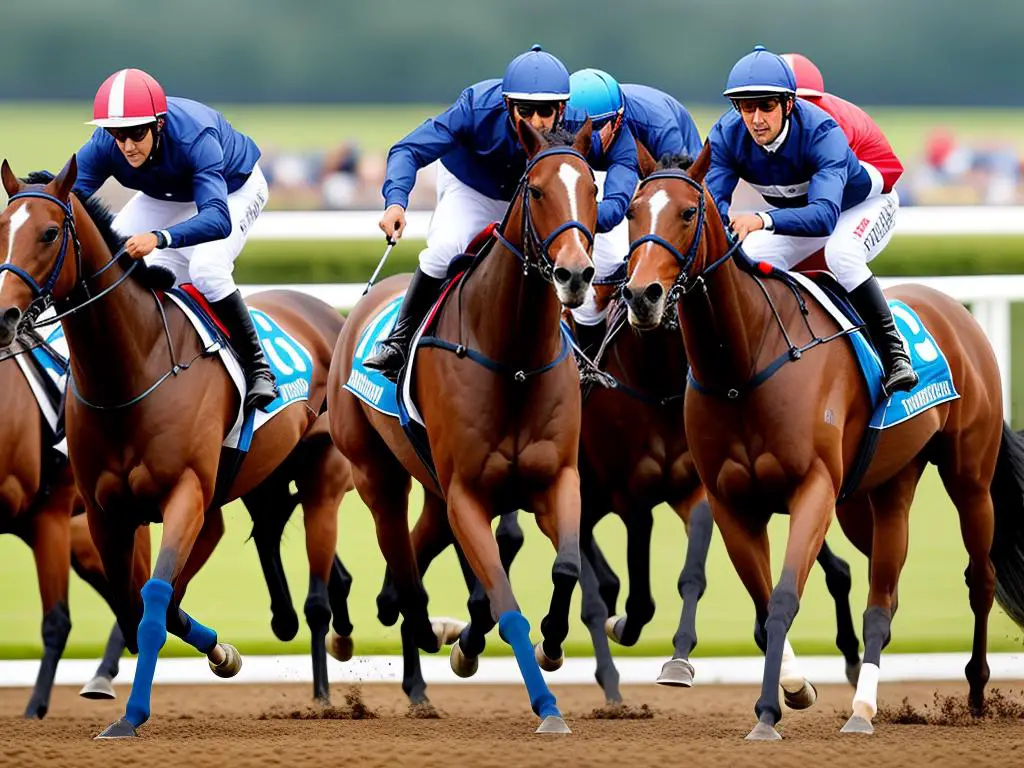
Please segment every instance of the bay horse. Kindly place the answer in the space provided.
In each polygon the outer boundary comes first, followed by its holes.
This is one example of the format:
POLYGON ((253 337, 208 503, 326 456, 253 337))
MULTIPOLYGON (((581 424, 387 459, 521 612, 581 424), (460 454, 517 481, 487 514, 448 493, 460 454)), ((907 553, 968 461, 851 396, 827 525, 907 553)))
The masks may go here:
POLYGON ((54 302, 71 350, 70 390, 65 417, 70 459, 108 582, 116 616, 128 648, 140 656, 125 715, 102 732, 100 738, 134 737, 149 718, 153 673, 168 630, 208 657, 213 673, 226 678, 238 673, 242 660, 235 647, 219 641, 216 633, 180 610, 184 581, 211 552, 222 526, 219 511, 210 505, 252 493, 304 441, 319 448, 307 460, 302 484, 309 483, 305 516, 311 578, 305 614, 311 626, 315 675, 326 693, 325 639, 331 614, 327 590, 336 539, 338 505, 346 489, 345 459, 332 448, 322 407, 330 354, 343 322, 335 309, 313 298, 284 290, 254 296, 251 303, 273 317, 309 351, 315 365, 309 399, 288 405, 253 436, 249 452, 222 499, 214 498, 223 443, 237 416, 240 396, 221 363, 207 355, 185 314, 151 285, 153 270, 144 267, 141 280, 132 274, 141 265, 114 257, 123 238, 110 227, 110 214, 94 201, 85 206, 72 193, 78 170, 74 155, 60 173, 44 184, 21 183, 4 161, 0 174, 10 202, 0 217, 0 253, 6 258, 0 270, 17 276, 0 284, 0 348, 9 345, 23 322, 31 324, 43 304, 54 302), (150 522, 164 523, 153 575, 140 571, 133 557, 136 528, 150 522))
POLYGON ((864 658, 851 715, 842 732, 873 733, 880 655, 890 638, 899 575, 907 554, 908 514, 916 487, 927 462, 934 463, 957 510, 969 562, 966 577, 974 617, 973 650, 966 668, 972 712, 983 713, 989 670, 986 658, 988 616, 995 595, 1019 625, 1024 617, 1024 446, 1003 420, 999 374, 994 354, 981 328, 957 300, 919 285, 903 285, 888 291, 917 312, 947 358, 959 396, 880 432, 874 457, 849 501, 836 503, 852 468, 873 408, 852 350, 841 337, 839 325, 819 304, 745 259, 739 246, 731 244, 703 180, 711 160, 708 144, 690 170, 665 169, 647 178, 631 206, 629 280, 623 291, 634 328, 657 327, 665 313, 678 313, 691 371, 685 405, 686 436, 728 552, 756 607, 755 639, 765 654, 763 685, 755 710, 758 720, 748 739, 780 739, 775 727, 782 715, 778 690, 781 681, 788 706, 801 709, 814 703, 815 689, 805 680, 786 637, 796 613, 809 568, 819 550, 834 512, 848 538, 870 558, 870 589, 864 620, 864 658), (790 524, 782 575, 773 589, 766 524, 771 513, 789 512, 790 524))
POLYGON ((425 468, 395 419, 376 413, 341 387, 349 376, 355 346, 366 320, 404 288, 406 277, 382 281, 353 308, 336 348, 328 391, 332 436, 352 463, 357 491, 374 514, 379 542, 399 592, 408 635, 424 650, 438 650, 426 611, 426 599, 409 536, 406 505, 411 476, 444 501, 452 531, 489 601, 490 613, 470 622, 452 648, 452 668, 463 677, 474 673, 486 633, 497 621, 501 637, 512 646, 543 733, 568 731, 537 663, 553 670, 561 664, 571 596, 579 577, 580 488, 577 466, 580 414, 578 375, 560 327, 561 305, 579 306, 595 273, 590 257, 597 210, 597 188, 587 160, 592 130, 589 120, 575 137, 544 137, 524 122, 517 129, 529 161, 493 246, 477 259, 438 311, 432 330, 435 342, 416 353, 412 386, 426 429, 438 481, 425 468), (549 613, 540 626, 544 641, 531 648, 528 620, 520 613, 491 528, 492 518, 520 508, 530 510, 558 552, 552 570, 553 591, 549 613))
MULTIPOLYGON (((682 606, 671 659, 664 664, 656 682, 666 686, 691 687, 695 671, 689 656, 697 645, 696 621, 697 605, 707 586, 705 567, 713 531, 712 515, 684 432, 684 396, 686 392, 688 359, 677 325, 663 320, 658 327, 640 333, 619 321, 626 309, 618 299, 609 308, 609 333, 594 359, 605 385, 593 384, 584 395, 580 461, 583 515, 584 563, 581 577, 583 622, 589 627, 597 659, 596 677, 609 703, 621 702, 617 674, 605 636, 624 646, 636 645, 643 627, 653 618, 655 609, 650 580, 650 549, 654 507, 665 501, 682 521, 687 533, 684 562, 677 584, 682 606), (614 594, 606 590, 608 566, 591 542, 594 527, 610 510, 619 516, 626 527, 629 592, 624 615, 616 615, 614 594)), ((860 666, 858 638, 853 626, 849 597, 852 586, 849 565, 823 544, 818 559, 837 608, 837 645, 845 658, 847 678, 855 685, 860 666)))

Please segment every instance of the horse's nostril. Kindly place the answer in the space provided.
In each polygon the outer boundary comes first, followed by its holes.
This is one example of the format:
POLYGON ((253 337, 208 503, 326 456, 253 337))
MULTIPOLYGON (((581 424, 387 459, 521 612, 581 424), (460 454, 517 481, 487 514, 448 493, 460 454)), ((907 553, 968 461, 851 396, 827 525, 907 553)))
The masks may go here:
POLYGON ((595 274, 595 269, 591 266, 587 266, 583 271, 581 276, 584 282, 588 284, 592 282, 594 278, 595 274))
POLYGON ((655 282, 647 287, 644 292, 644 297, 651 303, 655 303, 660 300, 664 292, 663 288, 660 283, 655 282))
POLYGON ((623 299, 628 302, 632 302, 634 298, 634 294, 632 290, 631 290, 628 285, 622 287, 621 294, 623 299))
POLYGON ((568 283, 572 277, 572 273, 567 268, 561 267, 557 267, 554 271, 553 275, 556 282, 563 285, 568 283))
POLYGON ((11 307, 4 312, 3 319, 4 325, 11 327, 16 326, 19 322, 22 316, 22 313, 20 309, 16 307, 11 307))

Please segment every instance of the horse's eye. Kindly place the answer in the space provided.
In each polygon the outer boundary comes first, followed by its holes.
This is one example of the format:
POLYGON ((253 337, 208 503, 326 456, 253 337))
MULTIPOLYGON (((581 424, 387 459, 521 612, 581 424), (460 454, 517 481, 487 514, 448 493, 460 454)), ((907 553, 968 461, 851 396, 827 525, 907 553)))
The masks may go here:
POLYGON ((55 242, 59 234, 59 228, 55 226, 51 226, 45 231, 41 237, 41 242, 47 244, 55 242))
POLYGON ((530 194, 535 200, 539 200, 543 196, 543 192, 539 187, 530 186, 529 189, 530 194))
POLYGON ((686 209, 682 213, 682 217, 684 221, 688 223, 693 220, 697 213, 697 207, 691 207, 686 209))
POLYGON ((625 214, 625 218, 628 220, 633 220, 634 218, 634 212, 631 206, 630 208, 628 208, 625 214))

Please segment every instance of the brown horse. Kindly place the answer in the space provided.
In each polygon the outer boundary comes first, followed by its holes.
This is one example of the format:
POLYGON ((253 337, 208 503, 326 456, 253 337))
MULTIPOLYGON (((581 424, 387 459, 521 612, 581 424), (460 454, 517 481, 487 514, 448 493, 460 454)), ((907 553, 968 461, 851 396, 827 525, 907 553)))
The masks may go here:
POLYGON ((395 420, 377 413, 340 387, 347 379, 360 330, 372 314, 404 288, 404 279, 385 280, 354 307, 336 350, 328 391, 332 433, 343 453, 352 461, 357 489, 374 514, 380 544, 400 594, 403 616, 413 625, 408 633, 423 649, 438 650, 426 613, 426 602, 408 531, 406 504, 410 475, 444 499, 454 535, 490 602, 489 614, 465 628, 451 651, 455 673, 465 676, 474 673, 485 633, 498 621, 502 638, 513 647, 542 730, 567 730, 537 664, 557 669, 568 628, 569 603, 579 575, 579 478, 577 467, 580 409, 577 372, 560 329, 560 305, 579 306, 595 272, 590 259, 596 215, 596 186, 584 155, 590 148, 591 128, 589 121, 574 139, 555 138, 555 145, 523 122, 518 134, 530 160, 495 244, 475 261, 435 320, 433 345, 418 351, 412 388, 424 420, 438 483, 428 473, 395 420), (490 526, 494 516, 520 508, 533 511, 540 526, 556 547, 551 608, 541 626, 544 642, 531 649, 528 622, 519 611, 490 526))
MULTIPOLYGON (((695 671, 689 657, 697 645, 696 609, 706 586, 705 567, 713 530, 712 516, 684 432, 684 408, 688 363, 677 325, 667 322, 640 334, 624 323, 622 304, 615 303, 610 310, 610 332, 594 360, 603 372, 604 386, 594 386, 584 395, 580 461, 583 513, 582 612, 596 649, 597 679, 610 703, 621 702, 617 675, 604 634, 621 645, 632 646, 639 640, 641 630, 654 616, 655 606, 650 586, 650 547, 654 507, 665 501, 680 518, 687 530, 686 552, 677 587, 683 602, 672 658, 664 664, 657 683, 690 688, 695 671), (611 510, 621 517, 627 531, 627 563, 630 587, 625 616, 615 615, 615 594, 607 593, 607 566, 591 541, 595 524, 611 510)), ((818 557, 837 607, 837 644, 846 661, 847 676, 854 685, 860 668, 859 643, 853 626, 849 598, 852 585, 849 566, 824 544, 818 557)))
POLYGON ((702 183, 711 158, 707 145, 689 173, 669 168, 648 178, 632 204, 630 278, 624 292, 635 328, 655 328, 665 313, 678 311, 692 372, 685 405, 686 435, 729 555, 753 600, 756 614, 755 637, 766 655, 762 692, 755 709, 759 722, 747 738, 776 739, 781 710, 778 692, 780 681, 789 707, 810 707, 816 695, 800 671, 786 637, 797 610, 809 568, 819 550, 834 512, 847 535, 870 559, 870 591, 864 618, 864 663, 845 732, 872 732, 881 651, 889 640, 899 575, 907 553, 907 518, 917 483, 928 461, 934 463, 957 509, 970 562, 966 575, 975 622, 972 655, 966 669, 972 710, 981 713, 989 670, 986 659, 987 623, 994 593, 1019 623, 1024 617, 1022 529, 1024 525, 1024 449, 1003 422, 998 368, 985 334, 962 306, 947 295, 912 284, 889 291, 918 313, 948 359, 959 397, 881 432, 874 457, 851 500, 837 506, 837 498, 852 470, 872 409, 851 345, 840 338, 824 343, 840 326, 815 302, 749 264, 738 247, 731 247, 712 199, 702 183), (782 576, 773 589, 766 524, 772 512, 789 510, 790 526, 782 576), (993 530, 1001 532, 993 549, 993 530))
POLYGON ((308 296, 283 291, 261 294, 251 302, 272 316, 308 349, 315 364, 309 401, 290 404, 254 435, 248 454, 223 498, 215 498, 222 445, 236 418, 240 396, 220 362, 205 354, 198 336, 177 306, 132 274, 137 267, 112 256, 121 242, 99 205, 84 206, 71 192, 78 172, 73 156, 60 175, 43 185, 21 184, 5 161, 0 176, 11 200, 0 218, 4 268, 21 279, 7 279, 0 290, 0 346, 9 345, 23 321, 29 323, 37 316, 40 302, 55 301, 72 354, 66 425, 71 463, 89 515, 90 528, 111 587, 115 613, 129 649, 140 654, 126 715, 100 734, 105 738, 131 737, 149 717, 153 672, 168 629, 207 656, 216 675, 233 676, 241 666, 239 652, 180 609, 180 582, 208 557, 220 532, 220 514, 212 505, 251 493, 305 441, 320 447, 305 465, 311 484, 305 518, 312 581, 306 611, 313 636, 314 667, 325 671, 324 646, 330 615, 327 587, 336 539, 337 509, 348 481, 344 460, 330 445, 325 416, 320 415, 330 354, 342 322, 336 310, 308 296), (135 531, 148 522, 163 522, 162 539, 152 577, 133 566, 135 531))

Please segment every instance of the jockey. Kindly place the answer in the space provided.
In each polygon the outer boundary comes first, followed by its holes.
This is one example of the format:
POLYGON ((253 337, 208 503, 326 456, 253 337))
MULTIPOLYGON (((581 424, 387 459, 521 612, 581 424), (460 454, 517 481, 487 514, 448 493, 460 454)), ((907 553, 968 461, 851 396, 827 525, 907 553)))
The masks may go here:
POLYGON ((796 83, 792 70, 781 57, 758 46, 733 67, 723 95, 731 99, 736 109, 722 116, 710 132, 711 164, 705 181, 723 217, 742 243, 744 252, 754 261, 766 261, 779 269, 789 269, 823 247, 827 264, 850 296, 883 363, 886 393, 911 390, 918 381, 881 289, 866 264, 890 241, 899 199, 876 169, 867 169, 853 153, 841 128, 826 112, 796 97, 796 83), (729 214, 732 195, 739 179, 749 182, 775 209, 749 214, 729 214))
MULTIPOLYGON (((426 248, 419 253, 419 266, 413 276, 391 337, 382 341, 378 352, 363 363, 395 381, 405 361, 412 335, 439 294, 451 261, 466 249, 472 238, 491 222, 503 218, 528 162, 515 127, 523 119, 542 132, 562 126, 577 131, 586 120, 586 115, 566 105, 569 98, 569 74, 562 62, 536 45, 510 62, 502 79, 485 80, 465 89, 452 107, 421 125, 390 149, 384 186, 385 211, 379 225, 389 240, 400 239, 406 224, 405 210, 418 170, 439 159, 437 175, 437 204, 428 229, 426 248)), ((622 220, 637 183, 635 143, 618 141, 604 152, 595 139, 589 160, 593 166, 609 170, 603 198, 598 207, 597 233, 608 233, 622 220)))
POLYGON ((111 176, 126 188, 138 191, 114 218, 112 228, 128 237, 123 249, 131 257, 173 272, 176 282, 191 281, 209 302, 225 326, 245 372, 247 382, 246 409, 267 407, 278 395, 274 376, 267 364, 249 313, 232 277, 233 263, 242 249, 252 225, 267 202, 268 188, 258 163, 261 152, 251 139, 235 130, 221 114, 200 103, 181 98, 167 98, 160 84, 145 71, 125 68, 108 77, 95 95, 92 125, 99 126, 77 155, 78 173, 75 190, 82 199, 88 198, 111 176))
MULTIPOLYGON (((570 77, 570 107, 576 107, 591 118, 595 131, 599 132, 601 145, 609 147, 626 131, 656 160, 668 155, 695 158, 702 148, 702 142, 696 124, 687 109, 672 96, 647 86, 632 84, 621 85, 609 74, 599 69, 589 68, 576 71, 570 77)), ((608 237, 595 242, 594 257, 596 273, 595 282, 606 281, 623 265, 628 251, 628 222, 622 221, 608 237)), ((607 309, 598 310, 593 284, 584 305, 573 310, 579 344, 586 351, 594 351, 604 338, 607 309)))

